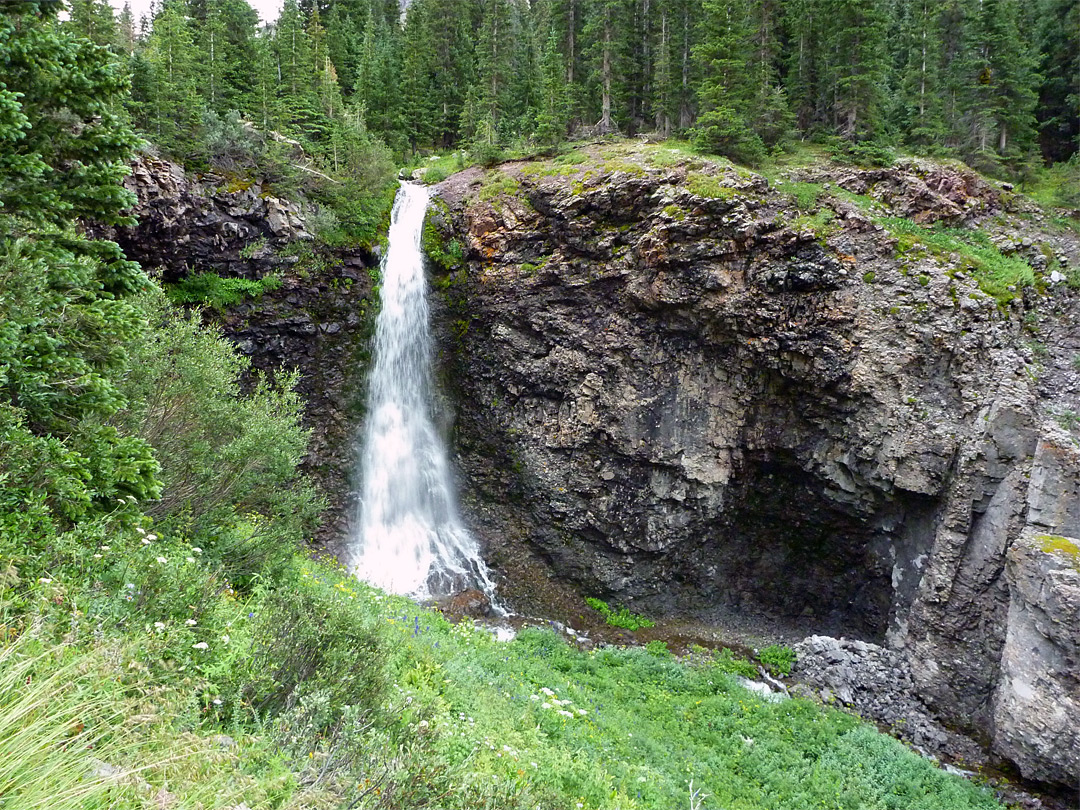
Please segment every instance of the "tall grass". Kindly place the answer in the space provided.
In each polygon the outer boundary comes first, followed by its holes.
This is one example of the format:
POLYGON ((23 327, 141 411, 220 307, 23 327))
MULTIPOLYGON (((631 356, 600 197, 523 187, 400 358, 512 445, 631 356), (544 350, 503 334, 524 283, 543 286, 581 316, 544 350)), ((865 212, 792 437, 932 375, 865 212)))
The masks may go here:
POLYGON ((127 718, 123 704, 101 686, 116 676, 106 671, 101 656, 93 653, 75 654, 61 663, 67 652, 62 648, 33 655, 31 642, 20 640, 0 649, 0 807, 22 810, 66 810, 119 807, 136 798, 132 771, 124 771, 119 765, 131 754, 133 747, 123 732, 127 718))

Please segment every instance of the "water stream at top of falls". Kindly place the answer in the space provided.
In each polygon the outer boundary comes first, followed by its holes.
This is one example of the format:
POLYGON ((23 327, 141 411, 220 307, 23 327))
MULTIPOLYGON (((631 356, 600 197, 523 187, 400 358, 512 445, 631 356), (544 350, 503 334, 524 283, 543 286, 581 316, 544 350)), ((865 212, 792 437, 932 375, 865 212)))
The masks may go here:
POLYGON ((351 545, 351 570, 362 579, 391 592, 423 598, 447 595, 466 588, 480 588, 494 601, 494 587, 475 541, 461 522, 445 447, 433 421, 432 351, 421 235, 429 198, 426 187, 403 182, 395 200, 389 232, 389 244, 381 266, 380 310, 376 322, 374 364, 369 381, 367 419, 361 457, 361 491, 356 532, 351 545))

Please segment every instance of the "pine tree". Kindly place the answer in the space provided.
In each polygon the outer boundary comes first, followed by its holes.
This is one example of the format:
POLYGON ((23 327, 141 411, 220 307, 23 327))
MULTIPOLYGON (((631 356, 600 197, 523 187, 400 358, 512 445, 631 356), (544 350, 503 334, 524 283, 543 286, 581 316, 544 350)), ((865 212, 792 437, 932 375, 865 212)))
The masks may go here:
POLYGON ((1038 112, 1041 145, 1044 158, 1053 161, 1068 160, 1080 151, 1080 5, 1074 0, 1042 0, 1038 8, 1039 31, 1038 42, 1043 57, 1040 72, 1042 76, 1038 112))
POLYGON ((563 55, 559 48, 559 35, 553 26, 543 47, 540 66, 541 84, 541 95, 539 109, 536 118, 536 139, 543 144, 557 144, 565 138, 570 118, 572 103, 565 72, 563 55))
POLYGON ((941 5, 933 0, 913 0, 900 7, 898 46, 899 99, 897 123, 909 143, 925 145, 944 143, 947 133, 944 119, 943 102, 944 85, 941 75, 944 54, 941 36, 941 5))
POLYGON ((400 88, 401 74, 401 35, 398 29, 377 16, 373 7, 368 13, 356 68, 355 97, 359 105, 358 109, 368 129, 381 135, 386 141, 397 149, 403 149, 400 88))
POLYGON ((824 37, 825 19, 822 0, 787 0, 784 5, 782 22, 788 43, 785 86, 798 128, 806 134, 825 125, 822 67, 825 53, 824 37))
POLYGON ((772 147, 790 136, 794 121, 785 92, 779 81, 778 68, 780 45, 780 8, 778 0, 755 0, 750 4, 751 48, 748 68, 753 83, 747 118, 749 125, 766 146, 772 147))
POLYGON ((108 0, 71 0, 69 26, 80 35, 85 37, 95 44, 105 46, 116 46, 119 42, 119 33, 113 12, 108 0))
POLYGON ((968 123, 966 146, 969 154, 994 164, 998 157, 1022 154, 1031 148, 1035 139, 1034 109, 1037 101, 1036 89, 1038 82, 1033 55, 1023 46, 1018 27, 1018 6, 1016 0, 977 0, 976 6, 968 12, 967 33, 969 40, 968 83, 965 98, 965 118, 968 123))
POLYGON ((156 464, 147 443, 123 435, 103 422, 126 404, 116 381, 126 359, 125 345, 145 327, 128 297, 148 282, 139 266, 126 260, 116 243, 88 240, 75 229, 76 218, 108 224, 131 224, 123 212, 134 200, 120 183, 138 139, 115 112, 127 88, 124 71, 110 52, 55 21, 56 4, 30 1, 0 7, 0 276, 0 447, 24 449, 30 463, 5 455, 4 495, 9 504, 23 494, 39 505, 43 494, 58 517, 74 520, 95 509, 114 509, 118 497, 152 498, 160 495, 156 464))
POLYGON ((628 21, 632 5, 628 7, 627 0, 592 0, 583 9, 586 13, 582 34, 586 43, 585 56, 584 98, 586 115, 595 122, 596 133, 603 135, 618 131, 620 121, 628 121, 629 111, 626 101, 625 77, 628 69, 626 53, 629 49, 627 44, 632 28, 628 21))
POLYGON ((129 2, 125 2, 122 10, 117 18, 117 29, 118 45, 122 51, 130 56, 134 54, 136 43, 136 32, 134 16, 129 2))
POLYGON ((144 55, 146 72, 139 85, 146 96, 134 99, 140 126, 151 134, 159 145, 181 156, 193 155, 203 108, 200 92, 200 75, 205 63, 195 46, 194 35, 185 14, 186 8, 181 0, 168 0, 154 20, 144 55))
POLYGON ((764 143, 751 129, 747 116, 755 90, 751 65, 753 59, 749 0, 704 0, 700 39, 693 52, 702 78, 698 90, 702 111, 695 126, 694 139, 700 146, 740 161, 756 164, 764 155, 764 143))
POLYGON ((466 120, 463 129, 466 137, 491 146, 498 142, 498 131, 509 104, 509 86, 512 67, 513 30, 511 23, 511 8, 508 0, 482 0, 480 11, 481 28, 478 33, 475 55, 475 81, 469 92, 466 120))
POLYGON ((827 86, 831 92, 834 126, 839 135, 849 140, 861 140, 873 137, 881 128, 881 102, 887 68, 887 49, 886 44, 887 18, 882 0, 824 0, 822 10, 830 24, 825 41, 829 56, 825 63, 827 86))

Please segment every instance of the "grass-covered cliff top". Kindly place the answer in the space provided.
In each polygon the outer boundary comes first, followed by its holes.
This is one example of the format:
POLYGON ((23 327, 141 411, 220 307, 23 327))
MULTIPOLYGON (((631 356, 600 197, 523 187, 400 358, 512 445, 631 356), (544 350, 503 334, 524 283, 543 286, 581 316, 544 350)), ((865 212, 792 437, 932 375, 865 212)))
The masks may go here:
MULTIPOLYGON (((810 233, 823 241, 846 230, 873 226, 895 241, 897 256, 909 262, 924 257, 935 257, 951 276, 961 272, 975 278, 981 290, 1003 304, 1020 295, 1024 287, 1067 282, 1070 287, 1080 287, 1080 214, 1072 187, 1077 169, 1065 164, 1038 173, 1019 186, 986 178, 958 161, 936 161, 914 157, 889 157, 876 166, 854 165, 814 145, 803 145, 753 170, 714 156, 703 155, 686 142, 609 141, 578 145, 553 156, 509 161, 487 169, 465 166, 459 154, 432 158, 419 174, 425 182, 438 184, 439 194, 451 205, 465 198, 498 207, 502 201, 526 199, 530 188, 540 186, 569 195, 586 195, 609 184, 645 177, 658 178, 703 199, 748 199, 766 227, 810 233)), ((674 204, 664 211, 674 218, 684 218, 691 212, 674 204)), ((461 257, 434 251, 436 261, 448 266, 461 257)))

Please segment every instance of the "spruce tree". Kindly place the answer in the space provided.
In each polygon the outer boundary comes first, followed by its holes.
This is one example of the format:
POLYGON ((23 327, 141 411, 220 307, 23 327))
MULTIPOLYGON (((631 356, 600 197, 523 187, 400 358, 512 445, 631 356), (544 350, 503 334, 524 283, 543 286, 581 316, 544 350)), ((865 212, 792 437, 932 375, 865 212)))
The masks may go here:
POLYGON ((883 0, 823 0, 821 9, 829 23, 824 43, 828 53, 823 63, 827 86, 830 96, 834 130, 849 141, 868 139, 879 133, 882 123, 881 101, 888 64, 886 43, 887 21, 883 0))
POLYGON ((119 32, 112 8, 107 0, 71 0, 69 26, 79 34, 85 37, 95 44, 105 46, 118 46, 120 38, 119 32))
POLYGON ((984 168, 991 169, 1000 157, 1023 154, 1033 146, 1036 137, 1034 112, 1038 82, 1033 55, 1023 46, 1018 27, 1018 3, 1014 0, 976 0, 968 13, 966 32, 969 40, 968 81, 965 96, 965 117, 967 124, 966 152, 984 168))
POLYGON ((185 13, 186 8, 182 0, 168 0, 155 18, 144 54, 146 73, 138 85, 145 96, 134 98, 139 123, 154 139, 156 143, 179 157, 195 155, 203 107, 200 94, 201 76, 205 63, 195 45, 194 34, 185 13))
POLYGON ((1047 160, 1056 161, 1068 160, 1080 151, 1080 5, 1074 0, 1042 0, 1038 5, 1039 30, 1037 42, 1042 55, 1038 115, 1042 153, 1047 160))
POLYGON ((764 143, 750 128, 748 115, 755 88, 751 69, 752 47, 749 0, 704 0, 699 43, 693 51, 702 78, 698 90, 702 110, 694 129, 694 140, 702 147, 744 162, 757 163, 764 155, 764 143))
POLYGON ((540 143, 552 145, 560 143, 566 136, 572 107, 572 101, 569 91, 564 64, 564 58, 559 47, 560 38, 553 26, 543 47, 540 65, 541 91, 539 108, 536 118, 536 138, 540 143))
POLYGON ((897 125, 904 132, 908 143, 922 145, 943 144, 947 135, 943 110, 944 85, 941 75, 944 54, 941 36, 941 5, 934 0, 912 0, 899 6, 898 41, 899 103, 897 107, 897 125))
POLYGON ((76 227, 76 219, 107 224, 131 224, 124 211, 134 199, 120 184, 137 139, 115 110, 127 89, 124 71, 109 51, 55 21, 56 4, 27 1, 0 7, 0 447, 22 449, 30 463, 5 456, 4 504, 19 511, 19 502, 40 504, 43 497, 59 519, 75 520, 92 511, 116 510, 116 498, 154 498, 160 493, 156 464, 147 443, 124 435, 105 421, 126 404, 116 381, 126 362, 125 345, 145 327, 129 296, 148 283, 139 266, 126 260, 115 243, 89 240, 76 227))

